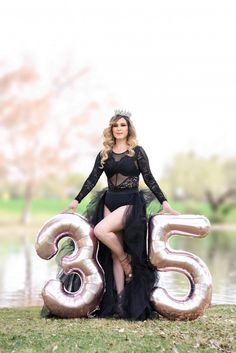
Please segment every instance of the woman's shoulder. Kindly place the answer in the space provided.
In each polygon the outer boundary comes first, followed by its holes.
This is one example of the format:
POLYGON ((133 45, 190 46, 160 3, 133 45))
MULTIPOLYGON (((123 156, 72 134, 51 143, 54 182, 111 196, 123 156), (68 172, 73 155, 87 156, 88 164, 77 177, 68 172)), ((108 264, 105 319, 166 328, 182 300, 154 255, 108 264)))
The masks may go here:
POLYGON ((138 160, 142 160, 140 159, 144 160, 142 159, 148 160, 147 154, 142 146, 138 145, 135 148, 135 155, 138 160))
POLYGON ((102 158, 102 150, 100 150, 97 154, 95 158, 95 161, 100 163, 100 162, 102 158))
POLYGON ((141 148, 143 148, 139 145, 136 145, 134 148, 135 152, 137 149, 137 151, 141 148))
POLYGON ((144 152, 144 150, 142 146, 138 145, 136 145, 134 149, 136 153, 140 152, 144 152))

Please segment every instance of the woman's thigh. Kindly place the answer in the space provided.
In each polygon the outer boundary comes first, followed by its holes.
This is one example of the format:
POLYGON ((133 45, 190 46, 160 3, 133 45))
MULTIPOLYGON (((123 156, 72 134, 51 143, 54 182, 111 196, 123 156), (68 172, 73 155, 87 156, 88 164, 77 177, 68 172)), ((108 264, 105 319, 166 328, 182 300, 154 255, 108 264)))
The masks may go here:
POLYGON ((125 206, 121 206, 112 212, 110 212, 108 208, 105 205, 104 214, 104 218, 96 225, 94 230, 98 232, 102 232, 106 233, 109 232, 113 232, 117 233, 122 231, 124 222, 123 221, 128 209, 131 205, 123 205, 125 206))
MULTIPOLYGON (((123 245, 122 232, 122 230, 118 231, 115 231, 115 233, 121 244, 123 245)), ((104 205, 104 218, 105 218, 111 214, 111 212, 106 205, 105 207, 104 205)))

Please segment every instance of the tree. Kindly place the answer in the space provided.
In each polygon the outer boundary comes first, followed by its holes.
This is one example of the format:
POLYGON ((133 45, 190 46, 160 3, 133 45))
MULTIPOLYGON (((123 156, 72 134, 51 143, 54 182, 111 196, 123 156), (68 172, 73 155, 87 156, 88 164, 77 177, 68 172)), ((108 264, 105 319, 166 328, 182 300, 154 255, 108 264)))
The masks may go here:
POLYGON ((210 158, 204 158, 197 156, 192 152, 189 152, 176 155, 172 165, 168 168, 166 176, 171 186, 171 191, 173 196, 179 195, 183 199, 205 201, 208 203, 212 211, 212 220, 217 221, 223 220, 226 215, 236 206, 236 190, 235 186, 236 182, 236 159, 224 159, 217 156, 213 156, 210 158), (176 193, 176 190, 181 190, 181 193, 176 193))
POLYGON ((73 74, 59 74, 43 92, 38 93, 38 88, 40 79, 35 69, 27 66, 23 66, 9 73, 4 73, 0 78, 0 92, 2 99, 0 103, 0 117, 1 127, 0 134, 1 138, 0 155, 0 170, 1 176, 16 180, 20 183, 24 183, 24 206, 22 214, 22 221, 26 224, 29 220, 29 214, 31 203, 35 188, 39 187, 40 183, 47 178, 58 173, 66 173, 75 162, 79 154, 79 146, 85 138, 93 148, 97 146, 98 140, 97 134, 83 131, 81 128, 89 124, 91 112, 99 109, 99 103, 92 101, 87 101, 83 108, 78 107, 79 112, 63 119, 57 119, 54 108, 59 103, 63 91, 89 72, 87 67, 73 74))
POLYGON ((172 165, 167 169, 166 174, 167 177, 170 181, 172 189, 172 193, 174 196, 177 189, 181 189, 182 191, 183 198, 192 198, 196 200, 203 200, 205 197, 205 191, 210 188, 210 190, 215 194, 223 193, 228 186, 227 181, 227 177, 225 172, 224 161, 220 157, 216 156, 209 158, 203 158, 196 155, 190 151, 191 152, 177 154, 174 158, 172 165))

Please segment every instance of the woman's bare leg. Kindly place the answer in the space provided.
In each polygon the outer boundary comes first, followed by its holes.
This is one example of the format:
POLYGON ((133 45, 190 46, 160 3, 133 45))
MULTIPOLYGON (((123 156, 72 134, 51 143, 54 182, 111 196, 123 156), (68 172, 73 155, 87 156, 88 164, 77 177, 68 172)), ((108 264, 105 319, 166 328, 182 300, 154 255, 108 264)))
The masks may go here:
MULTIPOLYGON (((112 252, 113 266, 113 271, 116 288, 118 294, 120 294, 124 288, 124 272, 120 262, 117 256, 113 253, 112 252)), ((120 234, 116 233, 118 237, 118 235, 120 234)), ((121 238, 121 235, 120 236, 121 238)))
POLYGON ((125 213, 128 206, 122 206, 114 211, 109 213, 109 211, 106 207, 105 210, 104 219, 97 224, 94 229, 95 236, 111 250, 113 259, 113 268, 114 276, 116 284, 117 292, 120 293, 124 286, 124 273, 120 261, 124 259, 126 255, 123 248, 123 244, 121 234, 119 233, 123 227, 123 218, 125 213))
MULTIPOLYGON (((112 252, 113 266, 113 272, 116 288, 118 294, 120 294, 124 288, 124 272, 119 260, 117 256, 112 252)), ((123 246, 122 232, 118 231, 115 233, 123 248, 123 246)), ((104 217, 107 217, 111 212, 105 205, 104 210, 104 217)))
POLYGON ((116 234, 116 232, 121 231, 123 227, 123 222, 122 222, 124 214, 127 208, 127 206, 121 206, 114 211, 109 214, 95 226, 94 231, 95 236, 104 244, 117 256, 120 261, 125 258, 125 253, 123 247, 118 238, 116 234))

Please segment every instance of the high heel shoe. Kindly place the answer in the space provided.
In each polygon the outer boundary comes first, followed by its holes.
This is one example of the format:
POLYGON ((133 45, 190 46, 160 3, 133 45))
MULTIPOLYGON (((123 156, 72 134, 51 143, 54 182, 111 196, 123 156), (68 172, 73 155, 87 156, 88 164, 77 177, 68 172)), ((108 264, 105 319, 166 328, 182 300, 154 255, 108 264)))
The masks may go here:
POLYGON ((123 318, 125 317, 125 313, 123 308, 124 294, 124 290, 119 294, 117 294, 117 299, 116 303, 115 312, 113 316, 115 317, 113 318, 123 318))
POLYGON ((128 283, 133 279, 133 275, 131 263, 131 256, 128 254, 126 254, 124 258, 121 260, 120 261, 120 262, 125 274, 125 282, 128 283))

